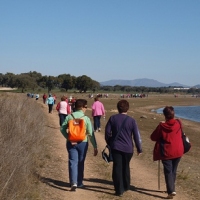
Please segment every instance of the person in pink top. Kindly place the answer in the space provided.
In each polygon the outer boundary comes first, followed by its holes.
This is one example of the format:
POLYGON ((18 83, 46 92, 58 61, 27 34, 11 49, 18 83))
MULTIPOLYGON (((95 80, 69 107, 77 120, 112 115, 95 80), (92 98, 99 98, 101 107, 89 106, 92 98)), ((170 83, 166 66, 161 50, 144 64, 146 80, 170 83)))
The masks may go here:
POLYGON ((56 109, 58 111, 59 115, 59 121, 61 127, 62 125, 62 124, 64 121, 67 115, 71 113, 70 107, 68 103, 66 102, 66 98, 67 97, 63 96, 61 97, 61 101, 57 104, 56 109))
POLYGON ((102 115, 103 116, 105 117, 105 111, 103 103, 100 102, 98 97, 95 97, 94 100, 94 102, 92 106, 92 115, 94 123, 94 131, 97 132, 99 131, 100 133, 101 129, 101 125, 100 120, 102 115))

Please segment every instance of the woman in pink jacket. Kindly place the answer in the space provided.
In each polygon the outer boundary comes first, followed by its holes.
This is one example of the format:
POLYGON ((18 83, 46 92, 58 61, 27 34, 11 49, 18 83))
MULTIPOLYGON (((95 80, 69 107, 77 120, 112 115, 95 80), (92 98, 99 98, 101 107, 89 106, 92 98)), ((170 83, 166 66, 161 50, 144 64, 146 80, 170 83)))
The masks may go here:
POLYGON ((95 97, 94 100, 95 101, 92 106, 92 115, 94 123, 94 131, 97 132, 99 131, 100 133, 101 129, 101 125, 100 121, 102 114, 105 118, 105 111, 103 103, 100 102, 98 97, 95 97))
POLYGON ((67 115, 71 113, 70 111, 70 107, 68 103, 67 101, 66 103, 66 98, 64 95, 62 98, 61 96, 61 101, 57 104, 56 109, 59 113, 59 122, 61 127, 62 125, 62 124, 64 121, 67 115))
POLYGON ((161 160, 164 168, 164 172, 167 191, 168 194, 167 199, 173 199, 173 196, 177 195, 176 194, 175 188, 176 174, 177 168, 184 151, 183 146, 182 138, 182 134, 180 120, 174 119, 174 108, 171 106, 167 106, 163 109, 163 113, 165 117, 165 121, 164 122, 160 122, 159 124, 156 128, 151 135, 151 140, 155 141, 156 143, 154 149, 153 157, 154 161, 159 160, 161 160))

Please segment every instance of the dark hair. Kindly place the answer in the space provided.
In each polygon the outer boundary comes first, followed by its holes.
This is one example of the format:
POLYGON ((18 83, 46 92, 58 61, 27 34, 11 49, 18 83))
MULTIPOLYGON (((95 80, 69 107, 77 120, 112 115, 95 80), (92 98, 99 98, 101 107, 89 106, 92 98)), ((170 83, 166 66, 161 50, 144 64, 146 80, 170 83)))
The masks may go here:
POLYGON ((97 97, 95 97, 94 100, 97 101, 100 99, 97 97))
POLYGON ((167 120, 175 118, 174 117, 174 108, 171 106, 167 106, 163 109, 163 113, 166 119, 167 120))
POLYGON ((77 99, 75 103, 75 108, 76 110, 80 110, 85 107, 87 106, 87 100, 83 99, 77 99))
POLYGON ((126 100, 120 100, 117 104, 117 108, 119 113, 127 112, 129 108, 129 102, 126 100))

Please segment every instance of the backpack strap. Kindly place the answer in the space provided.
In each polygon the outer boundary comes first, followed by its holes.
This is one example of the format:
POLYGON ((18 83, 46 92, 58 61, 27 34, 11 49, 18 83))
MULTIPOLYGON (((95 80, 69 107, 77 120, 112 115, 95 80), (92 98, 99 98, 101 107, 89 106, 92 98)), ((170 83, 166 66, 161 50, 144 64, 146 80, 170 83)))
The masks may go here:
POLYGON ((182 134, 182 137, 184 135, 182 127, 182 125, 179 119, 176 119, 178 122, 180 126, 180 128, 177 132, 180 130, 181 130, 182 134))
MULTIPOLYGON (((73 114, 70 115, 74 118, 72 119, 78 119, 76 118, 75 118, 73 114)), ((79 119, 84 117, 86 115, 81 116, 83 117, 79 117, 79 119)))
POLYGON ((121 125, 114 139, 110 145, 111 146, 118 138, 121 132, 122 128, 123 128, 125 123, 128 118, 128 116, 126 116, 121 125))

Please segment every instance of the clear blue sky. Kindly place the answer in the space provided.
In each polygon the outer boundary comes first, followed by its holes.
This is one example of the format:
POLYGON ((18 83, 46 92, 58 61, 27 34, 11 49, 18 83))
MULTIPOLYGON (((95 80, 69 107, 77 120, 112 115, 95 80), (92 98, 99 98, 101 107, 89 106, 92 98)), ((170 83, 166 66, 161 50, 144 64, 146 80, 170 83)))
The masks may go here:
POLYGON ((0 0, 0 73, 4 73, 10 72, 17 74, 33 71, 39 72, 43 75, 48 75, 57 76, 65 73, 77 76, 86 75, 100 82, 115 79, 131 80, 141 78, 150 78, 165 83, 177 82, 191 86, 200 84, 200 0, 0 0))

